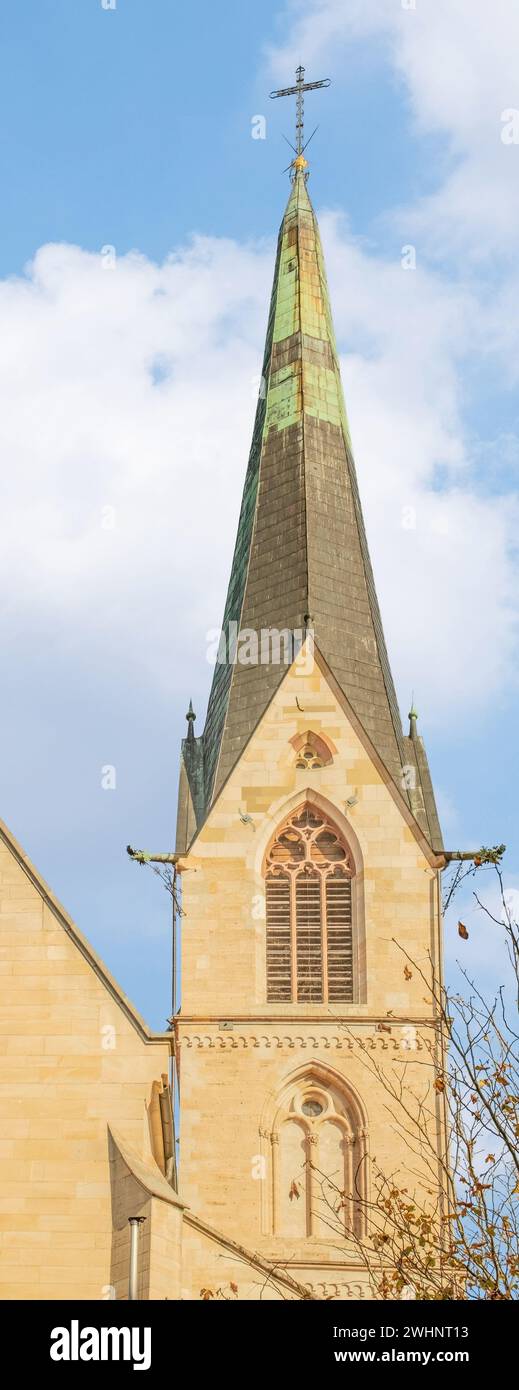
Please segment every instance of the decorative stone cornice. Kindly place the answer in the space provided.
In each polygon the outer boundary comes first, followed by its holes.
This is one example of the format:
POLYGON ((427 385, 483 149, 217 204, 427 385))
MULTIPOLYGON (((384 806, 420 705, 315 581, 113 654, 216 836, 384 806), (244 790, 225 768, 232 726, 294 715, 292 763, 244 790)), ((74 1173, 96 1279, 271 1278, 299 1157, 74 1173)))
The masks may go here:
POLYGON ((179 1040, 179 1046, 189 1049, 227 1051, 262 1049, 270 1051, 299 1049, 313 1051, 328 1051, 332 1050, 404 1053, 407 1061, 411 1061, 414 1052, 422 1052, 427 1045, 417 1034, 414 1047, 410 1050, 405 1030, 407 1025, 393 1026, 392 1036, 370 1033, 363 1035, 316 1033, 305 1035, 243 1033, 186 1033, 179 1040))
POLYGON ((343 1301, 372 1299, 372 1294, 367 1283, 320 1282, 316 1284, 305 1283, 305 1287, 308 1291, 309 1296, 316 1300, 339 1300, 343 1301))
POLYGON ((175 1021, 179 1029, 221 1027, 224 1022, 228 1028, 242 1029, 274 1026, 292 1030, 310 1027, 317 1028, 323 1027, 341 1029, 356 1027, 373 1030, 379 1023, 391 1028, 410 1026, 433 1029, 439 1022, 431 1013, 423 1015, 390 1015, 371 1012, 366 1008, 364 1012, 336 1012, 330 1007, 304 1013, 289 1005, 284 1012, 264 1012, 260 1010, 237 1013, 180 1013, 175 1016, 175 1021))

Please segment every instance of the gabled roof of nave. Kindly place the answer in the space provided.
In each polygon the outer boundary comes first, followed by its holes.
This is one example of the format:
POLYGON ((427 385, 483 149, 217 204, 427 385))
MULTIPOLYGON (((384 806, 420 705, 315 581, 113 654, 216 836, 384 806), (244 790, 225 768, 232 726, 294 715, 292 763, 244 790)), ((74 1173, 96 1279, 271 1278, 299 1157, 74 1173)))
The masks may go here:
MULTIPOLYGON (((279 235, 260 390, 222 629, 226 635, 232 622, 238 630, 287 629, 292 632, 313 628, 315 642, 395 783, 408 799, 418 823, 435 849, 441 847, 441 836, 422 740, 403 738, 398 706, 387 654, 363 520, 345 406, 319 229, 302 170, 295 175, 279 235), (416 790, 407 787, 402 768, 417 766, 416 790)), ((288 668, 280 663, 245 665, 229 662, 216 663, 203 736, 183 740, 183 757, 196 824, 200 825, 244 749, 288 668)), ((179 847, 185 848, 186 832, 179 824, 179 847)))
POLYGON ((0 849, 4 848, 26 877, 67 937, 83 958, 116 1004, 122 1011, 144 1042, 153 1044, 166 1042, 171 1050, 173 1040, 171 1031, 160 1032, 152 1031, 128 997, 121 988, 101 958, 59 901, 40 873, 4 822, 0 820, 0 849))

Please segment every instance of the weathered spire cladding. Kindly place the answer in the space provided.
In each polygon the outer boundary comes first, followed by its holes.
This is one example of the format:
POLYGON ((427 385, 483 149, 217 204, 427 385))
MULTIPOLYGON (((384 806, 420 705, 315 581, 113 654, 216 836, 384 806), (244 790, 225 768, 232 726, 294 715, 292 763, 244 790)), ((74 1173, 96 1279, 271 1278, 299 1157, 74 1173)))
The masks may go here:
POLYGON ((260 391, 223 624, 225 659, 215 666, 204 734, 183 751, 188 783, 180 792, 185 823, 189 801, 193 834, 234 766, 288 667, 283 662, 263 660, 250 664, 234 659, 231 633, 275 629, 300 634, 310 625, 316 645, 382 760, 434 846, 441 844, 430 781, 424 794, 415 740, 404 739, 385 643, 365 533, 350 440, 319 231, 302 168, 296 170, 279 237, 260 391), (401 771, 410 764, 416 769, 416 779, 401 771))

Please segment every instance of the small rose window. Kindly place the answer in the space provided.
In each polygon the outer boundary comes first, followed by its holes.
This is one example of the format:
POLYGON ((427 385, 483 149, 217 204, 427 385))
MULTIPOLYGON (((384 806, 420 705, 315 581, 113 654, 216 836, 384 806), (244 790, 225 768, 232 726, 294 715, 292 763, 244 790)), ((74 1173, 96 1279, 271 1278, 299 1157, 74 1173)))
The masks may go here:
POLYGON ((305 733, 300 733, 291 740, 292 746, 295 750, 296 756, 295 766, 299 769, 309 769, 325 767, 333 762, 332 750, 324 737, 308 729, 305 733))
POLYGON ((316 1117, 323 1113, 323 1105, 316 1099, 307 1099, 302 1104, 301 1108, 303 1115, 311 1117, 316 1117))

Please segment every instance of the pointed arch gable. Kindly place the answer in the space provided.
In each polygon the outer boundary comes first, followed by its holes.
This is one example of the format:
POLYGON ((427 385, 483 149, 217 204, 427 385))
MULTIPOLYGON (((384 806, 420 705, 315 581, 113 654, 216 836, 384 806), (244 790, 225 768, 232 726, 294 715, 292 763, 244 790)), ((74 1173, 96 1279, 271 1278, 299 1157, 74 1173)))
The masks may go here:
POLYGON ((281 824, 293 813, 306 804, 313 806, 327 818, 333 822, 350 849, 353 857, 356 876, 363 875, 364 859, 360 841, 352 823, 341 808, 317 790, 309 787, 304 789, 298 789, 288 797, 281 797, 273 806, 269 815, 265 817, 264 824, 260 827, 255 848, 255 858, 254 867, 258 880, 263 875, 266 857, 269 847, 276 835, 281 824))
POLYGON ((344 1093, 352 1116, 360 1129, 367 1130, 369 1122, 368 1115, 364 1102, 350 1080, 328 1063, 313 1058, 288 1072, 279 1086, 270 1090, 264 1102, 260 1119, 260 1131, 272 1132, 277 1110, 285 1097, 295 1086, 307 1080, 310 1084, 313 1079, 325 1086, 331 1086, 344 1093))

